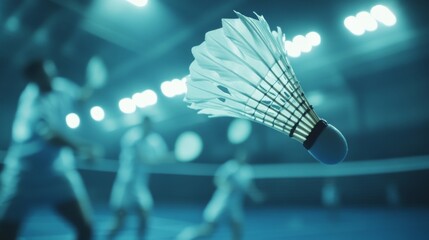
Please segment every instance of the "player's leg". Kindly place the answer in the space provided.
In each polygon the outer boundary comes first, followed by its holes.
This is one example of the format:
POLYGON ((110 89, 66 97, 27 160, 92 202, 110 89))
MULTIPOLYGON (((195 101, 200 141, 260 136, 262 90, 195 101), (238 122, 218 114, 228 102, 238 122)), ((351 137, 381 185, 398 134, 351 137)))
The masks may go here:
POLYGON ((148 224, 149 226, 150 214, 153 207, 153 198, 151 193, 148 187, 143 185, 139 187, 139 190, 137 195, 138 197, 137 201, 138 215, 139 221, 138 236, 136 236, 140 239, 144 239, 147 234, 148 224))
POLYGON ((232 239, 237 240, 243 239, 242 238, 242 224, 240 220, 235 219, 231 218, 230 221, 231 231, 232 235, 232 239))
POLYGON ((137 238, 140 239, 144 239, 146 234, 147 234, 148 222, 150 213, 149 212, 150 210, 140 207, 138 211, 138 218, 139 222, 138 231, 137 235, 138 234, 137 238))
POLYGON ((77 239, 92 239, 92 222, 91 215, 92 215, 88 196, 84 185, 78 173, 74 171, 68 171, 67 173, 61 174, 56 177, 57 185, 56 192, 65 198, 57 202, 54 206, 54 210, 62 217, 73 226, 76 232, 78 237, 77 239), (62 187, 58 190, 58 186, 62 187))
POLYGON ((16 221, 18 220, 13 221, 5 219, 0 219, 0 239, 9 240, 13 240, 17 239, 20 228, 22 224, 22 221, 16 221))
POLYGON ((23 184, 18 184, 18 182, 22 183, 24 181, 18 181, 21 179, 18 172, 13 171, 9 171, 3 170, 0 181, 0 239, 8 240, 12 240, 17 239, 23 222, 26 216, 36 203, 32 199, 27 197, 26 190, 23 184), (9 174, 12 172, 14 174, 9 174))
POLYGON ((58 204, 54 208, 56 212, 72 225, 75 229, 77 233, 77 239, 82 240, 92 239, 92 226, 91 221, 88 215, 89 214, 83 205, 76 199, 71 199, 71 200, 58 204))
POLYGON ((127 212, 124 210, 126 209, 119 208, 114 211, 114 221, 109 231, 108 238, 108 239, 112 239, 117 236, 118 232, 124 227, 125 220, 127 215, 127 212))
POLYGON ((221 218, 225 211, 225 203, 222 201, 218 201, 216 197, 211 199, 211 200, 204 210, 203 215, 204 221, 205 222, 197 226, 193 226, 186 228, 178 235, 177 240, 189 240, 207 237, 213 234, 217 227, 219 219, 221 218))
POLYGON ((242 225, 243 219, 243 208, 242 203, 243 205, 242 199, 238 199, 235 201, 231 201, 229 206, 230 216, 230 222, 229 222, 231 229, 232 239, 234 240, 238 240, 242 239, 242 235, 243 229, 242 225))
POLYGON ((215 230, 217 226, 217 223, 213 222, 206 222, 196 226, 192 226, 188 227, 183 230, 177 235, 176 240, 192 240, 210 236, 211 235, 212 235, 215 230))
POLYGON ((198 228, 198 233, 196 237, 207 237, 213 234, 215 230, 217 227, 217 223, 215 222, 207 222, 203 224, 198 228))

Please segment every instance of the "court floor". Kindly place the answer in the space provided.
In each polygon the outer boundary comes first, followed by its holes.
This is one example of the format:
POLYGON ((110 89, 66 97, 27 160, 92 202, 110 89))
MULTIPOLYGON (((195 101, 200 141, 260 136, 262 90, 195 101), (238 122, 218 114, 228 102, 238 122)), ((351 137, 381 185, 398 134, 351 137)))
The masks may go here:
MULTIPOLYGON (((340 209, 336 212, 329 212, 323 208, 311 207, 270 207, 263 206, 255 208, 247 209, 244 230, 244 239, 254 240, 296 239, 300 240, 314 239, 325 240, 348 239, 371 240, 387 239, 391 240, 400 239, 429 239, 429 208, 405 208, 361 207, 340 209)), ((173 239, 185 227, 199 223, 201 219, 201 212, 204 206, 176 204, 158 204, 154 209, 150 223, 147 239, 152 240, 160 240, 173 239)), ((20 239, 37 240, 62 240, 73 239, 73 231, 62 220, 48 209, 39 209, 31 215, 22 230, 20 239)), ((94 209, 95 239, 105 239, 107 230, 112 220, 110 211, 107 207, 97 206, 94 209)), ((117 239, 136 239, 136 218, 130 217, 127 222, 126 228, 121 232, 117 239)), ((223 223, 210 239, 229 239, 229 230, 227 225, 223 223)))
MULTIPOLYGON (((361 240, 382 239, 429 239, 429 208, 394 208, 396 209, 371 207, 343 208, 334 213, 321 208, 299 207, 262 207, 247 209, 245 225, 244 239, 331 239, 357 239, 361 240)), ((185 227, 200 223, 203 206, 158 204, 154 209, 151 220, 147 239, 160 240, 173 239, 185 227)), ((36 240, 73 239, 73 233, 67 224, 48 209, 39 209, 31 215, 22 230, 21 239, 36 240)), ((106 207, 96 207, 94 211, 95 239, 105 239, 106 233, 112 221, 110 210, 106 207)), ((116 239, 136 239, 135 234, 137 226, 135 217, 130 217, 125 228, 116 239)), ((229 230, 226 224, 220 226, 218 230, 210 239, 229 239, 229 230)))

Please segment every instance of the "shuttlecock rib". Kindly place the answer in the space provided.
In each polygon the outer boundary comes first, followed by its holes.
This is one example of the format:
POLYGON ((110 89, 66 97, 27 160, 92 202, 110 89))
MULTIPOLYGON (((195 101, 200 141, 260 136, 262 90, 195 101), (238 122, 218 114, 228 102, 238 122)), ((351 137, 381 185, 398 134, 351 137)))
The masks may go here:
POLYGON ((185 100, 190 103, 190 107, 213 117, 225 116, 245 118, 263 124, 286 134, 300 142, 304 143, 314 128, 320 120, 305 97, 301 87, 286 56, 284 45, 285 37, 279 27, 276 32, 272 32, 268 24, 263 17, 256 14, 257 19, 250 18, 236 12, 238 19, 222 19, 222 28, 206 33, 205 41, 191 50, 195 58, 190 67, 190 78, 187 83, 188 91, 185 100))

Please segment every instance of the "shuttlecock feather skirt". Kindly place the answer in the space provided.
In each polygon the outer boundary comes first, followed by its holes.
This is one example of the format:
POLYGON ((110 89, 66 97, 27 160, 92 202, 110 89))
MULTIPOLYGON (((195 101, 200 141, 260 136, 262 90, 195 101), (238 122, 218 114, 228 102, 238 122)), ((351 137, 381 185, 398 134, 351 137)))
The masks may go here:
POLYGON ((237 13, 238 19, 222 19, 222 28, 206 33, 205 40, 202 44, 191 49, 195 58, 190 67, 190 74, 187 84, 188 89, 185 101, 190 102, 190 107, 212 117, 225 116, 244 118, 260 123, 287 134, 292 138, 302 143, 308 140, 309 135, 317 139, 317 134, 311 134, 316 125, 321 121, 308 102, 292 68, 289 63, 284 46, 285 38, 280 28, 273 32, 269 28, 268 24, 262 16, 256 15, 258 19, 249 18, 237 13))

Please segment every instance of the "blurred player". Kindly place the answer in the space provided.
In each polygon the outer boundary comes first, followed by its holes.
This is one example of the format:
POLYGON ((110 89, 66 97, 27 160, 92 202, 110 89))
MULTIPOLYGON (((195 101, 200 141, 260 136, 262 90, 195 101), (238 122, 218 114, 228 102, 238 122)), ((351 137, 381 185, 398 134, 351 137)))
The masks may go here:
POLYGON ((114 183, 111 198, 111 205, 115 213, 115 221, 109 233, 109 238, 113 239, 122 228, 123 228, 126 216, 132 211, 136 212, 139 219, 138 238, 144 238, 146 233, 148 218, 153 205, 153 201, 151 193, 148 186, 149 182, 149 171, 150 165, 171 161, 174 159, 168 151, 166 143, 161 136, 152 130, 152 119, 146 116, 139 126, 132 128, 125 133, 121 140, 121 145, 120 164, 116 179, 114 183))
POLYGON ((238 150, 234 159, 230 160, 223 164, 217 171, 214 178, 214 182, 217 188, 210 201, 204 211, 204 223, 199 226, 186 228, 177 237, 178 240, 186 240, 195 239, 212 235, 218 224, 224 217, 228 217, 232 233, 232 239, 237 240, 242 238, 243 207, 245 195, 249 195, 253 201, 259 202, 263 201, 264 197, 257 187, 253 184, 253 173, 251 167, 246 163, 247 159, 247 152, 243 150, 238 150))
POLYGON ((322 203, 324 207, 328 210, 328 215, 330 219, 334 221, 338 220, 339 216, 340 204, 340 194, 338 186, 335 179, 333 178, 326 178, 322 187, 322 192, 321 190, 322 196, 322 203))
POLYGON ((12 142, 5 160, 5 167, 1 175, 0 204, 0 239, 16 239, 19 233, 20 228, 25 218, 34 208, 46 205, 52 207, 56 212, 73 226, 77 234, 77 239, 91 239, 92 232, 88 197, 80 176, 74 168, 74 156, 73 151, 80 151, 89 152, 89 147, 83 145, 72 139, 71 135, 68 131, 65 122, 65 116, 71 111, 73 103, 83 97, 81 89, 65 79, 54 77, 55 68, 52 62, 45 60, 34 60, 25 67, 24 74, 28 82, 20 97, 12 131, 12 142))

